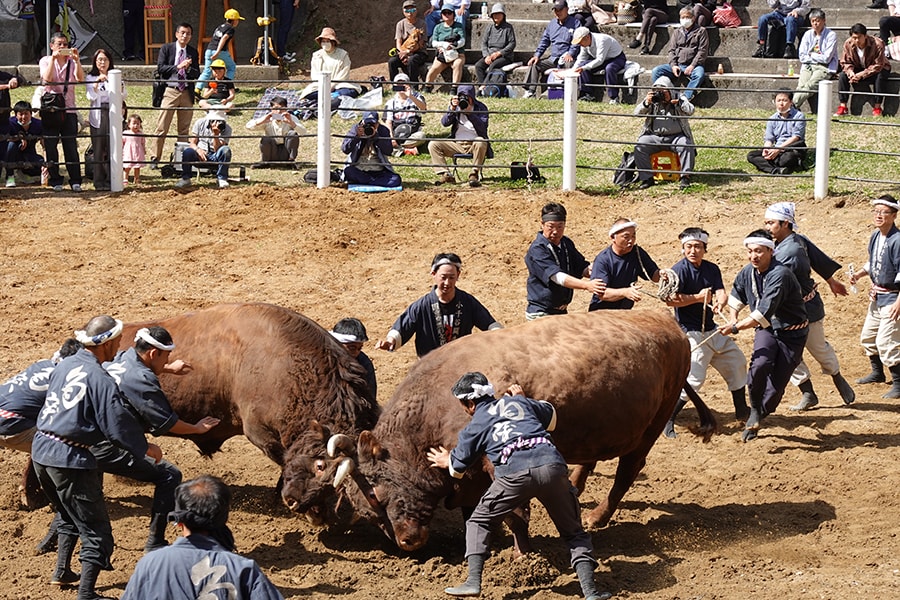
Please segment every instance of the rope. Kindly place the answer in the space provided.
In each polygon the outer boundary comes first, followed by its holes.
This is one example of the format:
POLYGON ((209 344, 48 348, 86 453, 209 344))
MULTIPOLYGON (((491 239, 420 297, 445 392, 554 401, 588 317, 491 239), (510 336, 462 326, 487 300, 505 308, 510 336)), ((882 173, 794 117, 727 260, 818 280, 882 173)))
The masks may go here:
MULTIPOLYGON (((632 283, 631 287, 642 293, 655 298, 665 301, 672 299, 678 289, 679 279, 677 273, 670 269, 659 269, 660 277, 656 294, 643 290, 637 282, 632 283)), ((647 280, 651 279, 648 275, 647 280)), ((641 266, 643 270, 643 264, 641 266)))

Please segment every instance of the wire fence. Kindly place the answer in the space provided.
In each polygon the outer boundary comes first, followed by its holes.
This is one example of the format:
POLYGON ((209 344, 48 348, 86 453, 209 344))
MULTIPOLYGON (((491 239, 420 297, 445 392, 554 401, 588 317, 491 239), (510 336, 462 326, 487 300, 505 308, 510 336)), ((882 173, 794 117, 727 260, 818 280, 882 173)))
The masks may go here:
MULTIPOLYGON (((562 85, 563 97, 558 109, 526 109, 496 101, 488 112, 493 122, 502 119, 531 124, 528 137, 490 137, 491 145, 506 149, 546 173, 563 172, 563 189, 576 189, 575 173, 613 173, 619 166, 610 160, 635 145, 634 127, 626 128, 627 137, 590 136, 591 123, 605 119, 644 120, 648 115, 604 110, 601 104, 577 100, 576 78, 569 76, 562 85), (562 126, 547 117, 562 117, 562 126)), ((805 119, 806 125, 817 125, 816 143, 807 148, 807 155, 816 157, 809 169, 787 174, 766 174, 753 170, 745 160, 743 169, 736 169, 737 162, 687 171, 675 169, 674 174, 696 177, 726 177, 730 178, 773 177, 816 178, 816 196, 827 195, 827 179, 900 186, 900 181, 885 177, 867 177, 841 172, 831 174, 828 157, 840 155, 879 158, 896 158, 898 153, 881 148, 866 147, 867 135, 862 132, 859 147, 832 146, 831 129, 853 130, 894 128, 900 125, 894 118, 885 118, 878 121, 831 117, 831 98, 834 94, 834 82, 826 81, 819 87, 819 117, 805 119), (824 179, 824 188, 818 183, 824 179)), ((269 161, 270 166, 317 170, 318 185, 322 188, 331 183, 331 170, 344 164, 345 159, 336 148, 345 137, 344 132, 332 132, 330 119, 303 121, 307 131, 297 133, 297 139, 314 141, 317 148, 316 160, 311 160, 298 156, 290 160, 269 161)), ((737 122, 749 124, 741 143, 725 143, 706 132, 695 136, 688 148, 700 155, 703 151, 748 152, 761 149, 761 126, 771 117, 729 116, 696 113, 686 118, 695 127, 716 128, 719 123, 732 126, 737 122)), ((295 92, 314 82, 322 89, 331 89, 331 81, 319 80, 241 80, 239 85, 295 92)), ((118 114, 125 115, 125 111, 162 112, 198 111, 196 105, 180 107, 125 106, 120 94, 110 92, 110 102, 120 102, 118 114)), ((399 171, 427 168, 442 169, 448 166, 419 158, 415 162, 393 161, 393 167, 399 171)), ((482 166, 487 171, 501 172, 510 170, 510 157, 497 153, 482 166)), ((125 84, 150 85, 157 80, 137 78, 122 80, 120 71, 114 71, 110 81, 111 91, 125 84)), ((253 131, 239 131, 232 125, 230 140, 260 140, 260 134, 253 131)), ((649 86, 618 86, 622 94, 629 93, 641 102, 649 86)), ((122 127, 109 127, 110 149, 122 148, 122 127)), ((258 166, 261 160, 251 157, 230 160, 230 166, 241 168, 258 166)), ((357 118, 364 109, 384 113, 383 96, 375 105, 347 110, 357 118)), ((698 92, 713 91, 718 94, 747 93, 747 88, 698 88, 698 92)), ((318 106, 318 114, 331 114, 330 95, 323 94, 318 106)), ((418 111, 426 118, 443 116, 448 109, 444 107, 418 111)), ((429 142, 446 140, 446 130, 437 135, 427 135, 420 140, 426 149, 429 142)), ((82 129, 82 133, 56 136, 60 140, 87 140, 91 136, 82 129)), ((141 164, 146 166, 169 162, 166 157, 149 155, 141 164)), ((145 140, 154 141, 157 136, 148 120, 144 132, 145 140)), ((85 156, 80 163, 94 167, 105 160, 85 156)), ((560 89, 559 84, 539 84, 541 90, 560 89)), ((754 88, 753 93, 784 92, 784 88, 765 90, 754 88)), ((25 166, 22 162, 8 162, 7 171, 25 166)), ((864 91, 849 91, 848 96, 872 96, 864 91)), ((85 113, 95 107, 79 104, 74 108, 85 113)), ((266 110, 262 107, 238 106, 236 110, 266 110)), ((372 81, 349 81, 355 85, 372 85, 372 81)), ((298 108, 288 106, 297 118, 302 114, 298 108)), ((521 88, 527 84, 508 83, 509 88, 521 88)), ((402 149, 403 138, 391 137, 402 149)), ((115 151, 109 158, 114 171, 115 151)), ((176 134, 172 136, 183 143, 188 141, 176 134)), ((72 161, 68 157, 53 167, 72 161)), ((899 98, 898 94, 884 94, 889 98, 899 98)))

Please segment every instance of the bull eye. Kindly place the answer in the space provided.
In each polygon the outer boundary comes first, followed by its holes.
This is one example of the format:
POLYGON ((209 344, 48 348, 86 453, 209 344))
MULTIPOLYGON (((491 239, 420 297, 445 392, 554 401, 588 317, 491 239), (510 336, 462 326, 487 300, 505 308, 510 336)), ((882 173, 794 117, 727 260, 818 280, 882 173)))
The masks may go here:
POLYGON ((315 467, 316 473, 320 473, 319 474, 324 472, 326 468, 326 464, 324 460, 318 459, 315 463, 315 467))

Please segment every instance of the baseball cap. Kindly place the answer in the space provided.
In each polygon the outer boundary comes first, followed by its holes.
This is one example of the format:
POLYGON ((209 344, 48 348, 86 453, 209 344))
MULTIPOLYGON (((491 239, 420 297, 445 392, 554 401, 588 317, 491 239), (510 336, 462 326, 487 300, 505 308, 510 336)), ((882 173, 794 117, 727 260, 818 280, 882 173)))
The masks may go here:
POLYGON ((362 123, 367 124, 377 124, 379 120, 377 113, 373 111, 368 111, 363 114, 362 123))
POLYGON ((416 0, 405 0, 402 6, 404 9, 407 8, 416 8, 417 6, 416 0))
POLYGON ((242 17, 241 17, 238 11, 234 9, 230 9, 225 12, 224 17, 227 20, 246 20, 242 17))
POLYGON ((554 11, 561 10, 564 8, 568 9, 568 5, 566 0, 557 0, 553 3, 552 8, 554 11))
POLYGON ((590 30, 586 27, 581 26, 575 29, 573 33, 572 40, 572 44, 578 44, 583 39, 590 35, 590 30))
POLYGON ((456 9, 453 5, 446 3, 442 5, 441 9, 441 13, 448 12, 455 13, 456 9))
POLYGON ((410 80, 409 76, 405 73, 401 72, 396 75, 393 81, 394 83, 409 82, 410 80))

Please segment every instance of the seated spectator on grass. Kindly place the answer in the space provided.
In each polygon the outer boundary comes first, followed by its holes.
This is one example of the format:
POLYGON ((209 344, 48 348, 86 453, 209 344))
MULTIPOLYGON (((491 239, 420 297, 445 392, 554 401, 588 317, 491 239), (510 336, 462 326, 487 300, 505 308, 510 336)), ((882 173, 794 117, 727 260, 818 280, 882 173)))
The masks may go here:
POLYGON ((479 92, 483 91, 483 87, 488 73, 497 69, 501 69, 513 62, 516 45, 516 39, 513 27, 507 22, 504 5, 496 2, 491 9, 490 17, 493 23, 485 27, 481 45, 482 58, 475 63, 476 82, 481 86, 479 92))
POLYGON ((299 133, 307 134, 307 130, 287 109, 287 100, 281 96, 273 96, 270 102, 270 111, 263 116, 249 121, 245 128, 252 130, 263 128, 265 132, 259 142, 260 162, 254 163, 250 168, 269 168, 279 166, 292 168, 297 159, 300 141, 299 133))
POLYGON ((429 142, 429 152, 435 164, 438 178, 434 184, 455 183, 455 178, 446 166, 448 158, 452 158, 454 154, 465 153, 472 153, 473 166, 467 181, 471 187, 479 187, 481 183, 481 172, 490 144, 488 134, 489 113, 486 105, 476 100, 474 87, 470 85, 459 86, 457 95, 452 97, 447 111, 441 118, 441 125, 451 128, 450 139, 442 139, 429 142))
POLYGON ((393 83, 394 96, 386 103, 383 115, 384 122, 389 130, 394 156, 401 156, 408 154, 418 154, 418 147, 425 143, 425 132, 423 126, 423 115, 421 111, 427 111, 427 104, 423 95, 412 89, 409 78, 405 73, 399 73, 393 83))
POLYGON ((348 155, 344 172, 344 181, 349 184, 357 184, 377 186, 390 188, 402 185, 401 177, 393 170, 388 157, 391 153, 390 130, 379 122, 378 114, 373 111, 367 111, 360 122, 352 127, 344 138, 341 148, 342 152, 348 155))
MULTIPOLYGON (((889 15, 880 18, 879 23, 879 35, 886 47, 891 42, 891 36, 900 35, 900 0, 887 0, 886 8, 888 9, 889 15)), ((896 57, 891 57, 888 52, 887 56, 896 60, 900 60, 900 56, 896 57)))
POLYGON ((774 174, 788 174, 800 169, 806 154, 805 134, 806 122, 804 114, 793 105, 792 92, 788 90, 776 92, 773 99, 777 111, 767 121, 763 148, 748 153, 747 160, 762 172, 774 174))
POLYGON ((595 101, 601 101, 604 93, 604 87, 595 84, 600 81, 601 71, 606 85, 611 104, 618 104, 619 93, 618 82, 619 72, 625 68, 626 58, 620 43, 608 34, 590 32, 587 27, 579 27, 574 31, 572 41, 581 48, 575 63, 575 71, 579 73, 580 100, 595 101))
POLYGON ((811 28, 804 33, 800 46, 799 55, 801 66, 798 83, 797 91, 794 95, 794 103, 798 108, 812 95, 818 91, 818 85, 821 81, 832 78, 838 71, 838 59, 837 36, 833 31, 825 26, 825 13, 819 9, 814 9, 809 12, 811 28))
POLYGON ((861 22, 852 26, 850 30, 851 36, 844 44, 839 62, 841 70, 839 77, 839 97, 840 103, 835 116, 841 116, 849 114, 847 105, 850 89, 874 87, 875 94, 872 113, 876 117, 882 116, 882 106, 887 79, 891 70, 890 62, 885 55, 884 44, 881 40, 867 34, 867 29, 861 22))
POLYGON ((3 142, 6 153, 6 187, 16 187, 15 170, 19 170, 23 176, 34 179, 25 181, 38 184, 41 171, 44 166, 44 158, 37 148, 39 143, 43 152, 43 132, 41 120, 33 117, 31 105, 26 101, 18 101, 14 107, 14 116, 7 119, 9 142, 3 142))
POLYGON ((660 77, 654 82, 645 99, 637 104, 634 114, 647 116, 634 150, 635 163, 639 173, 640 189, 646 189, 654 185, 653 173, 651 169, 651 154, 663 150, 670 150, 678 155, 683 174, 680 178, 680 189, 685 189, 690 186, 689 172, 693 171, 696 157, 696 150, 687 117, 693 114, 694 108, 689 99, 682 95, 676 95, 671 80, 666 77, 660 77))
POLYGON ((339 100, 339 96, 357 97, 361 90, 360 86, 347 80, 350 78, 351 62, 349 55, 345 50, 339 47, 340 43, 334 30, 329 27, 325 27, 316 39, 321 48, 314 52, 311 58, 310 77, 313 81, 300 92, 301 100, 316 101, 318 96, 318 84, 317 80, 320 74, 326 72, 331 75, 331 89, 327 91, 335 99, 339 100))
POLYGON ((770 20, 777 20, 784 24, 786 44, 782 57, 792 59, 797 58, 796 42, 799 30, 803 23, 806 16, 810 11, 809 0, 767 0, 768 6, 774 10, 761 16, 758 21, 758 46, 752 57, 759 58, 766 58, 765 51, 766 42, 768 35, 768 25, 770 20))
POLYGON ((535 90, 544 73, 550 70, 560 68, 568 68, 574 65, 575 59, 580 49, 578 45, 572 44, 572 34, 578 26, 578 20, 568 14, 568 6, 565 0, 555 0, 552 8, 555 16, 546 26, 535 52, 528 62, 529 68, 526 75, 523 98, 529 98, 541 95, 535 90), (551 55, 547 58, 543 58, 544 54, 549 49, 551 55))
POLYGON ((709 37, 705 28, 696 23, 692 9, 684 8, 679 12, 680 26, 674 30, 668 52, 668 64, 658 65, 652 71, 652 80, 656 81, 660 77, 665 76, 675 81, 683 75, 689 79, 683 95, 690 100, 705 76, 704 64, 709 52, 709 37))
POLYGON ((213 79, 207 83, 207 87, 203 89, 199 103, 200 108, 207 110, 221 110, 227 112, 233 108, 235 96, 235 87, 233 82, 226 77, 226 63, 221 59, 217 59, 212 62, 211 68, 213 75, 213 79))
MULTIPOLYGON (((465 63, 464 49, 466 44, 466 36, 464 26, 454 20, 454 11, 452 6, 445 4, 441 10, 442 21, 435 27, 430 40, 430 45, 436 50, 436 56, 426 76, 426 83, 431 84, 448 67, 452 67, 452 82, 457 85, 462 79, 463 67, 465 63)), ((431 86, 426 86, 427 91, 431 86)))
POLYGON ((395 29, 395 48, 397 53, 388 59, 389 77, 393 82, 401 71, 414 81, 421 81, 421 69, 427 60, 425 49, 428 41, 425 30, 425 21, 418 17, 416 0, 405 0, 403 4, 404 18, 397 22, 395 29))
POLYGON ((182 173, 181 178, 174 186, 178 188, 190 187, 193 167, 205 163, 217 163, 216 172, 217 183, 220 189, 229 187, 228 177, 229 167, 232 157, 232 151, 229 143, 232 133, 232 127, 227 123, 225 114, 218 111, 209 111, 206 117, 193 124, 190 146, 184 149, 182 157, 182 173))

